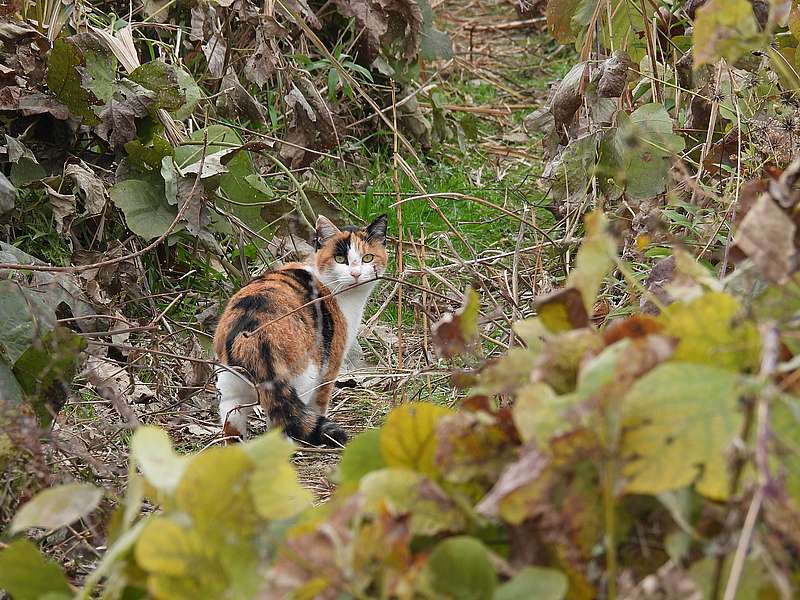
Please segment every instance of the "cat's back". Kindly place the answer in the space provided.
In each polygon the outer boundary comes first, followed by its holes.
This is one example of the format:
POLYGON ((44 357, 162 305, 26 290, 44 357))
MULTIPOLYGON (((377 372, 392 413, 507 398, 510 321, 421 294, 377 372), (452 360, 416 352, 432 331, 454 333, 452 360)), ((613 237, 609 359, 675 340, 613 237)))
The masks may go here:
POLYGON ((289 363, 304 361, 309 353, 329 356, 333 348, 344 344, 346 325, 337 304, 329 295, 328 289, 316 278, 307 265, 300 263, 289 263, 256 278, 236 292, 228 301, 218 324, 214 340, 215 354, 225 364, 251 368, 254 363, 264 360, 266 352, 272 357, 278 355, 289 363))

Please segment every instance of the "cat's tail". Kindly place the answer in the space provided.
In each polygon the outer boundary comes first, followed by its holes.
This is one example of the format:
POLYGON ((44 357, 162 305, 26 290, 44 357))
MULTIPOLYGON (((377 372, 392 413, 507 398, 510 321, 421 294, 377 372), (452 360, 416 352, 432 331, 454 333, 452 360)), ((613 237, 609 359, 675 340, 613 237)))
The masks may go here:
POLYGON ((315 446, 324 445, 334 447, 341 447, 345 445, 348 439, 346 432, 336 423, 324 416, 316 413, 300 399, 294 387, 283 381, 278 380, 261 383, 258 387, 260 404, 265 410, 273 426, 281 427, 285 434, 295 439, 315 446))

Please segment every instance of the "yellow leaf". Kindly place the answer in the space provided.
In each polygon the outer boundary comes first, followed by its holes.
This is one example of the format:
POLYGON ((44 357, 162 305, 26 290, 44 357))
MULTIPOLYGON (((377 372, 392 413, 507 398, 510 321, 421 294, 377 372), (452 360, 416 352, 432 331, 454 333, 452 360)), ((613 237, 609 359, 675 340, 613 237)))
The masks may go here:
POLYGON ((296 471, 290 463, 290 457, 294 449, 294 444, 285 438, 280 431, 275 430, 243 446, 256 465, 250 481, 250 489, 256 510, 261 517, 271 520, 282 520, 294 516, 312 504, 313 497, 310 491, 302 487, 298 481, 296 471))
POLYGON ((258 520, 250 493, 249 483, 254 464, 243 449, 237 445, 225 448, 211 448, 193 458, 180 481, 175 494, 175 505, 191 517, 194 530, 202 534, 209 544, 225 542, 232 543, 246 538, 252 533, 258 520))
POLYGON ((380 443, 381 453, 388 466, 406 468, 435 477, 438 473, 434 462, 437 443, 436 436, 436 427, 440 418, 453 412, 450 409, 429 403, 415 402, 395 408, 388 416, 381 432, 380 443))
POLYGON ((688 363, 666 363, 657 367, 636 382, 623 399, 621 454, 626 463, 622 472, 628 479, 624 490, 630 493, 654 494, 676 489, 695 483, 698 493, 716 500, 725 500, 729 493, 727 452, 740 427, 742 419, 738 404, 739 375, 724 369, 688 363))
POLYGON ((766 43, 767 39, 765 35, 759 32, 752 5, 748 0, 711 0, 697 10, 694 26, 693 39, 695 68, 707 63, 715 63, 718 58, 724 58, 730 66, 745 53, 759 49, 766 43))
POLYGON ((151 594, 156 598, 167 600, 178 598, 191 598, 199 600, 222 598, 227 585, 227 581, 216 560, 214 545, 196 531, 187 529, 164 517, 157 517, 150 520, 142 532, 135 546, 134 553, 138 565, 148 573, 148 587, 151 594))
POLYGON ((677 302, 669 305, 657 319, 663 326, 662 334, 680 340, 672 358, 677 361, 705 364, 735 370, 746 370, 755 368, 758 364, 760 351, 760 340, 757 329, 751 322, 740 320, 741 307, 738 301, 729 294, 712 292, 703 295, 689 302, 677 302))
POLYGON ((165 431, 155 426, 143 426, 136 429, 131 442, 131 460, 135 461, 147 481, 160 492, 170 495, 174 492, 183 473, 189 462, 189 457, 181 456, 174 452, 170 439, 165 431))

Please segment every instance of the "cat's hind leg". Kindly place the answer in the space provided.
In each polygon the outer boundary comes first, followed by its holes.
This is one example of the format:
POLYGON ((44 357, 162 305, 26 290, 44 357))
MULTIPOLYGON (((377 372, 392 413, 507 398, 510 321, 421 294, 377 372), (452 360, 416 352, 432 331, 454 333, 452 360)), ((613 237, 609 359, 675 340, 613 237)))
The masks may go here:
POLYGON ((244 440, 247 436, 248 419, 258 401, 258 397, 256 389, 243 375, 227 370, 223 370, 217 373, 216 385, 219 393, 219 412, 224 437, 238 437, 244 440))

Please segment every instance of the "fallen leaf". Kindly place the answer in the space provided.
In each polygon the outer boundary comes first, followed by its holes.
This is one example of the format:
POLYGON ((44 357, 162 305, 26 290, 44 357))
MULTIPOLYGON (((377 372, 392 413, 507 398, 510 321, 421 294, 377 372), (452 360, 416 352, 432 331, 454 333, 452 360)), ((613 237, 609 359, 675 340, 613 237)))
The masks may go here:
POLYGON ((104 184, 94 173, 84 166, 76 164, 71 164, 66 166, 64 173, 67 177, 71 178, 82 196, 85 206, 86 214, 91 215, 100 214, 105 207, 107 195, 104 184))

